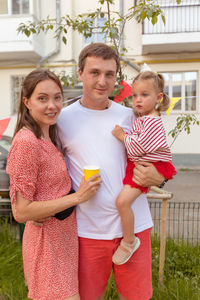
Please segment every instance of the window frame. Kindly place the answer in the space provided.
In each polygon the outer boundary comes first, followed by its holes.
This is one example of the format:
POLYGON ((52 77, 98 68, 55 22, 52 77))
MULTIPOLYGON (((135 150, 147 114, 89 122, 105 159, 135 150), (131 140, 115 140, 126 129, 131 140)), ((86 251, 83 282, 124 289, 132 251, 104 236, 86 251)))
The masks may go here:
POLYGON ((1 14, 0 12, 0 17, 3 16, 12 16, 23 15, 27 15, 28 13, 28 16, 31 12, 32 2, 31 4, 32 0, 28 0, 29 4, 29 12, 27 13, 23 13, 22 10, 23 5, 22 2, 24 0, 19 0, 20 2, 20 11, 18 13, 14 14, 12 10, 12 0, 5 0, 7 1, 8 13, 6 14, 1 14))
POLYGON ((169 75, 168 92, 169 93, 167 93, 170 98, 174 97, 173 94, 173 82, 172 78, 173 74, 181 74, 181 109, 173 109, 171 113, 173 114, 188 113, 188 114, 193 113, 197 113, 199 108, 198 107, 198 92, 199 94, 198 87, 198 71, 196 70, 191 70, 189 71, 174 71, 176 72, 171 71, 167 72, 167 71, 160 72, 162 75, 167 74, 169 75), (186 96, 186 73, 196 73, 196 84, 195 88, 196 96, 189 96, 190 99, 191 98, 195 97, 196 99, 196 106, 195 110, 186 110, 186 99, 188 96, 186 96))
MULTIPOLYGON (((106 34, 102 33, 99 28, 103 27, 103 25, 100 27, 98 23, 100 21, 98 20, 103 20, 103 19, 105 20, 104 24, 107 20, 107 18, 103 17, 105 18, 95 18, 94 21, 94 25, 93 29, 94 31, 91 36, 92 37, 84 38, 84 46, 89 45, 91 43, 101 42, 105 43, 107 42, 106 34), (100 40, 102 41, 100 41, 98 38, 99 35, 105 35, 104 41, 100 40), (93 36, 94 38, 93 40, 89 40, 92 39, 93 36)), ((92 19, 87 18, 88 22, 92 19)))

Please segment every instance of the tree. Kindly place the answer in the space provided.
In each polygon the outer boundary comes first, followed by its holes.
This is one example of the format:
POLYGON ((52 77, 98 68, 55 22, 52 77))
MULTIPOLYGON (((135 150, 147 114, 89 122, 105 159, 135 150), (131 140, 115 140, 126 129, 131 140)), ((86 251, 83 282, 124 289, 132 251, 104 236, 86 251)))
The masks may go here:
POLYGON ((190 126, 193 125, 200 125, 200 123, 195 114, 181 114, 181 115, 177 117, 176 121, 176 125, 168 134, 169 136, 170 134, 173 139, 173 140, 170 146, 172 146, 175 141, 180 134, 180 133, 184 131, 188 134, 190 134, 190 126))
MULTIPOLYGON (((102 27, 97 29, 103 32, 109 39, 109 44, 113 46, 116 50, 118 54, 122 57, 127 50, 125 47, 121 47, 122 43, 122 38, 125 26, 127 22, 134 18, 140 23, 146 19, 150 20, 153 24, 157 23, 159 14, 161 17, 163 22, 165 23, 165 18, 163 13, 156 0, 145 0, 147 1, 139 0, 140 1, 135 0, 135 5, 129 8, 127 15, 120 15, 120 13, 112 10, 111 8, 114 4, 114 0, 98 0, 99 7, 93 12, 86 15, 82 15, 80 14, 73 18, 69 15, 62 16, 60 20, 52 19, 48 17, 46 19, 36 22, 21 23, 18 28, 17 31, 24 34, 28 37, 32 34, 38 34, 42 31, 46 33, 49 31, 53 31, 55 33, 54 37, 57 39, 61 39, 63 43, 67 44, 67 36, 70 29, 74 31, 78 32, 87 38, 92 36, 92 35, 97 28, 95 25, 95 19, 99 18, 103 18, 107 15, 107 20, 102 27), (107 9, 106 14, 102 9, 102 5, 106 4, 107 9)), ((120 82, 123 78, 122 70, 120 67, 118 82, 120 82)), ((180 2, 180 0, 175 1, 180 2)))
MULTIPOLYGON (((73 18, 69 15, 62 16, 59 21, 48 17, 46 19, 36 22, 21 23, 17 29, 19 33, 23 33, 28 37, 32 34, 39 34, 41 31, 46 33, 51 30, 55 33, 54 38, 62 40, 64 44, 67 44, 67 36, 70 29, 81 34, 86 38, 91 37, 97 27, 95 27, 95 19, 107 16, 107 20, 102 27, 97 28, 108 37, 110 45, 116 49, 122 60, 126 61, 123 57, 127 50, 123 45, 122 38, 126 23, 134 18, 138 22, 142 22, 146 19, 150 20, 153 25, 157 23, 159 15, 165 25, 165 17, 162 10, 158 4, 158 0, 135 0, 134 5, 129 8, 127 15, 120 15, 120 13, 111 9, 114 4, 114 0, 98 0, 99 7, 94 12, 83 15, 80 14, 73 18), (102 9, 102 5, 106 4, 107 9, 106 14, 102 9)), ((189 134, 191 125, 199 125, 199 122, 195 116, 191 114, 182 114, 177 119, 175 128, 168 133, 174 138, 174 142, 179 134, 184 130, 189 134)), ((73 86, 78 80, 75 75, 69 76, 64 73, 60 73, 60 78, 64 86, 73 86)), ((120 84, 124 78, 121 66, 120 68, 117 83, 112 94, 113 97, 121 93, 124 87, 120 84)), ((127 99, 124 99, 124 104, 128 105, 127 99)), ((181 0, 176 0, 177 4, 181 4, 181 0)))

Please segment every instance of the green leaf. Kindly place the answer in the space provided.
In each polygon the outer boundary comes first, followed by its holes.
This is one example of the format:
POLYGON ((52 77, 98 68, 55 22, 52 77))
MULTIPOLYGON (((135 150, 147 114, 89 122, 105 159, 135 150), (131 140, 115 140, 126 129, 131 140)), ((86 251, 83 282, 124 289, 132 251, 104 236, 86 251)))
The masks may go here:
POLYGON ((26 29, 25 28, 24 32, 27 37, 29 37, 31 33, 30 30, 26 29))
POLYGON ((64 43, 65 44, 67 44, 67 40, 65 36, 64 37, 63 35, 62 40, 64 43))
POLYGON ((166 20, 164 15, 161 15, 162 20, 164 24, 166 24, 166 20))
POLYGON ((155 25, 156 24, 158 19, 156 18, 158 17, 154 15, 152 18, 152 24, 155 25))
POLYGON ((36 34, 36 32, 35 28, 31 28, 30 31, 34 34, 36 34))
POLYGON ((146 17, 146 13, 143 9, 140 14, 140 18, 144 21, 146 17))

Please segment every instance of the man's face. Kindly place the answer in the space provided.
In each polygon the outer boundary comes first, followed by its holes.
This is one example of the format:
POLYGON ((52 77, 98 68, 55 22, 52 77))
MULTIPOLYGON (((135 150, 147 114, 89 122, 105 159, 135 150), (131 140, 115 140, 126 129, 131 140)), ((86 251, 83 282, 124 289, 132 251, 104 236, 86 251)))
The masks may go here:
POLYGON ((83 83, 83 96, 85 100, 88 104, 91 103, 97 104, 101 102, 106 100, 111 93, 114 87, 116 79, 116 70, 117 66, 114 59, 108 59, 104 60, 103 58, 99 57, 91 56, 93 57, 87 57, 85 63, 84 70, 82 71, 79 70, 79 78, 83 83))

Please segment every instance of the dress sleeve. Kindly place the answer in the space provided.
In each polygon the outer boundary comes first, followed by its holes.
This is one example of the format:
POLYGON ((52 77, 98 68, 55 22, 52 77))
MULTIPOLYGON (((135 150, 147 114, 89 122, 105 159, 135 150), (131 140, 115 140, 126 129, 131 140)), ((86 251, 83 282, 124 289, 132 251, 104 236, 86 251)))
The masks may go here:
POLYGON ((126 135, 124 140, 127 151, 130 156, 142 156, 146 154, 146 153, 150 153, 154 152, 160 148, 168 147, 166 140, 165 131, 162 122, 163 121, 159 118, 145 118, 143 124, 143 128, 139 135, 135 134, 126 135))
POLYGON ((16 192, 20 192, 21 196, 30 201, 34 201, 34 194, 36 189, 36 185, 39 165, 39 148, 38 143, 36 137, 32 137, 29 135, 18 138, 16 134, 15 140, 14 138, 13 144, 9 153, 6 170, 10 177, 10 196, 12 204, 16 204, 16 192))

